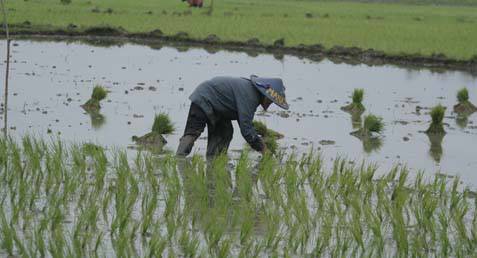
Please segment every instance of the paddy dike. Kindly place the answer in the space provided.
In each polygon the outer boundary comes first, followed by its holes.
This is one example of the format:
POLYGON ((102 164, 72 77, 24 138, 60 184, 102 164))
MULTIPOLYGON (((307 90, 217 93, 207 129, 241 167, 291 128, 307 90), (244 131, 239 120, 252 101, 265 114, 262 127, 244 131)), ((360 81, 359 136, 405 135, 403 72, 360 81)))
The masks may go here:
MULTIPOLYGON (((300 155, 312 149, 319 150, 327 162, 338 156, 345 157, 358 164, 362 161, 379 164, 380 170, 387 171, 395 165, 402 164, 416 170, 424 170, 430 174, 438 172, 452 176, 459 175, 467 185, 477 185, 477 164, 473 150, 477 143, 477 113, 469 116, 463 124, 451 108, 457 103, 456 92, 464 86, 468 88, 471 102, 477 103, 477 77, 471 73, 460 71, 404 68, 392 65, 370 66, 363 64, 349 64, 326 58, 318 60, 288 54, 256 53, 205 48, 173 44, 169 45, 156 41, 147 46, 113 38, 103 46, 105 37, 90 38, 86 41, 53 41, 49 38, 36 37, 32 39, 17 39, 12 42, 12 50, 7 129, 9 134, 16 138, 28 134, 49 139, 59 138, 67 142, 91 142, 111 149, 128 147, 132 153, 138 148, 132 137, 150 133, 155 114, 168 113, 176 130, 174 134, 165 135, 165 151, 175 152, 185 125, 190 103, 188 97, 198 84, 215 76, 227 75, 244 76, 257 75, 282 78, 285 84, 290 110, 286 112, 273 105, 267 113, 258 108, 255 119, 266 123, 269 128, 281 132, 286 137, 278 140, 280 150, 300 155), (379 141, 362 141, 349 133, 358 129, 360 119, 339 109, 351 102, 351 94, 355 88, 364 88, 363 104, 367 110, 361 117, 371 113, 383 118, 385 126, 379 141), (430 108, 440 103, 448 108, 443 121, 447 135, 435 142, 422 132, 427 129, 431 119, 429 115, 430 108), (91 96, 92 88, 97 85, 105 86, 109 94, 101 103, 101 112, 97 115, 89 115, 81 107, 91 96)), ((238 127, 234 121, 234 136, 229 153, 234 156, 246 146, 238 127)), ((205 131, 194 146, 193 152, 205 154, 207 140, 205 131)), ((4 56, 0 56, 0 71, 5 69, 4 56)), ((0 40, 0 49, 4 49, 7 43, 0 40)))
MULTIPOLYGON (((16 37, 34 37, 65 40, 71 39, 76 40, 80 39, 98 42, 102 41, 119 43, 124 42, 132 42, 147 45, 156 45, 162 43, 172 44, 171 43, 197 47, 213 48, 216 52, 221 49, 252 52, 256 54, 265 53, 271 53, 279 57, 286 54, 309 58, 318 61, 326 58, 338 62, 353 64, 381 65, 392 64, 407 67, 422 68, 459 70, 477 74, 477 55, 468 60, 459 60, 448 57, 440 53, 427 56, 416 53, 389 54, 375 49, 362 49, 357 47, 337 46, 326 48, 320 44, 310 45, 286 46, 284 39, 278 39, 271 44, 264 44, 254 37, 244 41, 223 41, 215 33, 203 38, 192 38, 187 32, 179 32, 173 35, 166 35, 159 28, 149 32, 137 33, 131 33, 120 27, 116 28, 107 26, 99 27, 80 28, 72 23, 65 28, 59 28, 48 26, 34 26, 26 20, 23 24, 10 24, 10 34, 16 37)), ((0 34, 5 35, 2 27, 0 34)))

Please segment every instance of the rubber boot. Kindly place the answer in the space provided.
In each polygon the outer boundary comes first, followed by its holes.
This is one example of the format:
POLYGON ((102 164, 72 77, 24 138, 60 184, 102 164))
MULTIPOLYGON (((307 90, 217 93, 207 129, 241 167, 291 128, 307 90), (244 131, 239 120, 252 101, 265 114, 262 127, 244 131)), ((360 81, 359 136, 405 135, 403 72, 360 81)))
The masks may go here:
POLYGON ((190 154, 191 151, 196 139, 196 137, 191 135, 183 135, 185 136, 181 137, 179 145, 176 152, 176 156, 180 156, 184 157, 190 154))

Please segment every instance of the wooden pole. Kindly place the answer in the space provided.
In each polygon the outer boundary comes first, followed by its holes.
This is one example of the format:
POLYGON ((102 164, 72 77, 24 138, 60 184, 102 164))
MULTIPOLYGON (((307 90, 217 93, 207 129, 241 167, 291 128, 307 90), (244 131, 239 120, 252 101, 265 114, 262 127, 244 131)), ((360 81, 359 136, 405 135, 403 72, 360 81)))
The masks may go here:
POLYGON ((8 122, 7 124, 8 114, 8 89, 9 75, 10 53, 10 41, 8 25, 7 20, 7 14, 5 8, 5 1, 7 0, 0 0, 1 2, 2 11, 3 15, 3 22, 6 34, 7 46, 6 70, 5 75, 5 80, 4 101, 4 133, 5 139, 7 136, 7 128, 8 122))

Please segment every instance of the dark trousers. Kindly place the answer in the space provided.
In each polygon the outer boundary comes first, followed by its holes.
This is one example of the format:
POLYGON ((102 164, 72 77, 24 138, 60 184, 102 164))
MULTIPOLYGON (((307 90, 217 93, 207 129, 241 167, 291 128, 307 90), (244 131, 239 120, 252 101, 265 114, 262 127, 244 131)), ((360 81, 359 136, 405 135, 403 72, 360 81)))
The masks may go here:
POLYGON ((227 151, 233 136, 233 127, 230 120, 220 119, 213 125, 210 122, 203 110, 198 105, 191 103, 189 112, 183 137, 181 139, 180 145, 178 149, 178 153, 181 148, 183 149, 182 154, 188 155, 191 151, 192 147, 194 143, 204 130, 204 129, 207 124, 208 132, 207 157, 214 156, 227 151))

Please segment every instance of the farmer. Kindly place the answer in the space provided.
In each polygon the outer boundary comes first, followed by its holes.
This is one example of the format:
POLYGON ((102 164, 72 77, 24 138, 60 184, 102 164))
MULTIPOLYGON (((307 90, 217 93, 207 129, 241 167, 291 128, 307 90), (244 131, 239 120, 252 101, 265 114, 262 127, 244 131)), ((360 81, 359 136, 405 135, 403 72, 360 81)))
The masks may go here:
MULTIPOLYGON (((203 5, 203 0, 187 0, 188 4, 189 2, 189 6, 192 7, 197 7, 201 8, 203 5)), ((187 1, 186 0, 185 0, 181 0, 183 1, 187 1)))
POLYGON ((255 76, 251 76, 250 79, 245 78, 223 77, 217 77, 202 83, 196 88, 189 98, 191 103, 184 133, 180 140, 176 155, 181 156, 187 156, 191 151, 194 143, 204 130, 207 124, 208 130, 207 156, 210 157, 227 151, 233 135, 233 131, 232 120, 237 120, 239 124, 241 133, 244 138, 253 149, 263 153, 266 151, 266 147, 261 137, 257 135, 252 123, 256 109, 260 104, 266 111, 272 102, 282 108, 289 109, 285 96, 285 88, 281 79, 275 78, 262 78, 255 76))

